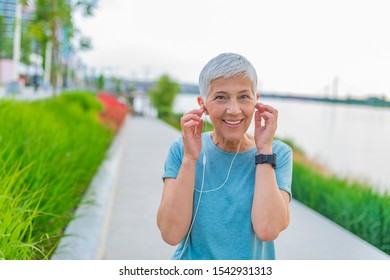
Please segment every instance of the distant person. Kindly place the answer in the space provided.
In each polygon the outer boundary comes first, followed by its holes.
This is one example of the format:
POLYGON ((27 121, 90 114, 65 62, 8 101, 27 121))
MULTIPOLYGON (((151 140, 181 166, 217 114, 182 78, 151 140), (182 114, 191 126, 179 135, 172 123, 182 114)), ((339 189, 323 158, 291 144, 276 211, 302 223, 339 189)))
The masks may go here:
POLYGON ((39 89, 39 76, 37 75, 33 75, 33 82, 32 80, 33 84, 34 91, 36 94, 39 89))
POLYGON ((172 258, 177 259, 275 259, 274 241, 282 230, 287 228, 290 217, 289 202, 291 198, 292 166, 292 152, 290 147, 278 140, 274 140, 278 116, 277 110, 267 105, 257 102, 259 95, 257 91, 257 74, 251 63, 241 55, 230 53, 223 53, 209 61, 201 71, 199 80, 200 94, 197 100, 200 107, 185 114, 181 119, 182 137, 173 142, 169 150, 164 169, 164 188, 157 216, 157 223, 164 241, 171 245, 179 244, 172 258), (201 118, 203 114, 208 115, 214 126, 214 131, 201 133, 204 122, 201 118), (254 136, 247 133, 254 114, 255 127, 254 136))

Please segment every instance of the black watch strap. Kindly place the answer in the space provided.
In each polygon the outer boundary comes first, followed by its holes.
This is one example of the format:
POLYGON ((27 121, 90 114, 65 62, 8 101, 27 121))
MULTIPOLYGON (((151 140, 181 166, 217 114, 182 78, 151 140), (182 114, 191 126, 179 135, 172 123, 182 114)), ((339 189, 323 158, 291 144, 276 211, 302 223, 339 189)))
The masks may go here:
POLYGON ((260 154, 255 156, 255 164, 271 164, 273 168, 276 168, 276 154, 274 153, 272 154, 260 154))

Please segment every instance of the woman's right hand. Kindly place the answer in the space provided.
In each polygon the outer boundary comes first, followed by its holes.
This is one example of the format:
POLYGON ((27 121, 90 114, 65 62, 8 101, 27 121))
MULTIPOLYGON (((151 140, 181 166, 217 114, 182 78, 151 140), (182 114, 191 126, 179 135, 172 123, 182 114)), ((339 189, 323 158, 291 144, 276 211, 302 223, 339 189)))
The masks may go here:
POLYGON ((201 105, 200 109, 196 109, 184 114, 180 121, 182 131, 182 135, 184 144, 184 159, 195 161, 199 158, 200 153, 202 144, 201 133, 202 135, 203 121, 201 118, 205 110, 204 105, 201 105))

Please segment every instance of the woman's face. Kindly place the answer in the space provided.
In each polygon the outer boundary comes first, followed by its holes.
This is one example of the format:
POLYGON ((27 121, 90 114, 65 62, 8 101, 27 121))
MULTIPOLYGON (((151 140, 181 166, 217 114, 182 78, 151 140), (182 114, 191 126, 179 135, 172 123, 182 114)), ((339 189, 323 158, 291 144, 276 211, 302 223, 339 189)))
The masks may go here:
POLYGON ((255 108, 256 100, 258 96, 253 93, 250 79, 243 76, 235 76, 228 78, 219 78, 211 82, 210 91, 206 99, 205 107, 214 126, 217 137, 221 137, 227 141, 239 141, 246 132, 251 122, 255 108))

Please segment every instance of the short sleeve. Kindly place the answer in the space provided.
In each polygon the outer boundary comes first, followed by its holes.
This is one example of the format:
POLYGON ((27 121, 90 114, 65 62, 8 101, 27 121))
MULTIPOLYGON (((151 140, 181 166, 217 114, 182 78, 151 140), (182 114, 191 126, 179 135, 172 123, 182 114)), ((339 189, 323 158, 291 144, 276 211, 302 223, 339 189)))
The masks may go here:
POLYGON ((292 149, 286 144, 278 140, 275 146, 274 151, 277 156, 277 166, 275 170, 277 184, 280 189, 284 190, 290 194, 290 199, 292 196, 291 186, 292 184, 292 174, 293 162, 292 149))
POLYGON ((182 162, 184 148, 182 138, 179 138, 173 142, 170 147, 168 153, 167 157, 164 164, 164 172, 162 177, 163 181, 166 178, 176 178, 179 172, 182 162))

